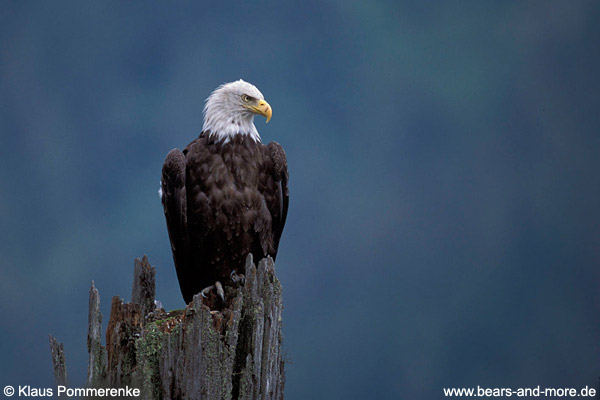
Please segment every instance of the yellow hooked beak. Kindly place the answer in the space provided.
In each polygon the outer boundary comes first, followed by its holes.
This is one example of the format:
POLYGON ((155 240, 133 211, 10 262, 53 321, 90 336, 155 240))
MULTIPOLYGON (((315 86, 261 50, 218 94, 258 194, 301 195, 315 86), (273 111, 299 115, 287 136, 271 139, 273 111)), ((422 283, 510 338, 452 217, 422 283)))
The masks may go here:
POLYGON ((268 123, 271 118, 272 114, 272 109, 270 105, 264 100, 259 100, 258 105, 256 106, 243 106, 253 111, 254 113, 259 114, 266 117, 267 118, 266 122, 268 123))

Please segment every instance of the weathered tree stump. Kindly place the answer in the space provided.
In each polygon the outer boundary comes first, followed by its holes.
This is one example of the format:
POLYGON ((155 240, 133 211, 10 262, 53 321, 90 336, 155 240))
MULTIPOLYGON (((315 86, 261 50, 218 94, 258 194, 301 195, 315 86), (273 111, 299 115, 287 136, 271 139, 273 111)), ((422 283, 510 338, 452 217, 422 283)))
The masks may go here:
MULTIPOLYGON (((281 352, 282 334, 282 287, 275 275, 273 260, 269 257, 260 261, 256 268, 250 254, 246 260, 244 284, 237 288, 226 287, 226 304, 220 304, 215 295, 205 298, 198 294, 184 310, 165 312, 164 308, 155 308, 155 269, 149 264, 146 256, 135 261, 132 301, 127 304, 117 297, 112 298, 111 313, 106 333, 106 347, 101 344, 101 317, 99 309, 99 294, 92 281, 89 300, 88 348, 89 358, 87 386, 95 388, 117 388, 122 387, 139 388, 143 399, 273 399, 283 399, 284 379, 284 360, 281 352)), ((66 382, 66 370, 62 345, 51 338, 54 371, 57 382, 66 382)))

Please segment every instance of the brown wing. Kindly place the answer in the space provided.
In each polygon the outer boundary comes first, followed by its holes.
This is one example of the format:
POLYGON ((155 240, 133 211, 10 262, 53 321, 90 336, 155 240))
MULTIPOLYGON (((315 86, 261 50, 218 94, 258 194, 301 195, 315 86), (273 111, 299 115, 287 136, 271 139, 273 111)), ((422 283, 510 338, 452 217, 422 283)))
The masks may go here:
POLYGON ((188 277, 192 261, 189 249, 187 218, 186 169, 186 159, 183 153, 178 149, 173 149, 168 154, 163 165, 162 172, 161 186, 162 190, 162 202, 168 230, 174 261, 181 290, 184 294, 189 293, 191 288, 188 287, 191 281, 188 277))
POLYGON ((275 259, 280 239, 283 231, 287 216, 289 201, 288 178, 287 159, 284 151, 282 147, 279 143, 272 141, 267 145, 273 164, 272 176, 277 184, 277 197, 279 202, 271 206, 272 222, 273 241, 275 249, 275 255, 272 257, 275 259))

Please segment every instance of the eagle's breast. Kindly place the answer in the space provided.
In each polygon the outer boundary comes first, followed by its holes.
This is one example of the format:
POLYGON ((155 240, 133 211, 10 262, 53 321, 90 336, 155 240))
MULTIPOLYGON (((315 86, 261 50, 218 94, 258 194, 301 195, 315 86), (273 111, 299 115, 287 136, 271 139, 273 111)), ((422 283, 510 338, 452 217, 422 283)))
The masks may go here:
POLYGON ((196 254, 213 265, 218 275, 225 275, 243 264, 245 256, 250 252, 264 256, 274 251, 270 208, 268 203, 277 189, 271 173, 272 161, 265 146, 249 137, 240 135, 225 143, 212 141, 204 134, 198 139, 191 143, 184 151, 187 163, 186 167, 187 205, 190 241, 193 248, 192 254, 196 254))

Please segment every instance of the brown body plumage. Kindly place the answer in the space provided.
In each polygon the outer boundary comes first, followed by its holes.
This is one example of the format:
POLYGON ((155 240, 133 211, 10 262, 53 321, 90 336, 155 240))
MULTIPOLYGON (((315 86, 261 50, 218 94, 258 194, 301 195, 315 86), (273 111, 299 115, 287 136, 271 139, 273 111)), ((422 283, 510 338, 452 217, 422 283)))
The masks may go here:
POLYGON ((184 150, 174 149, 167 155, 162 172, 162 200, 177 274, 184 300, 189 303, 195 294, 218 281, 228 284, 232 270, 242 274, 245 259, 250 252, 256 260, 269 255, 275 258, 286 217, 288 205, 287 168, 285 153, 278 143, 272 142, 265 146, 248 135, 234 135, 226 142, 207 132, 202 132, 199 138, 190 143, 184 150))

